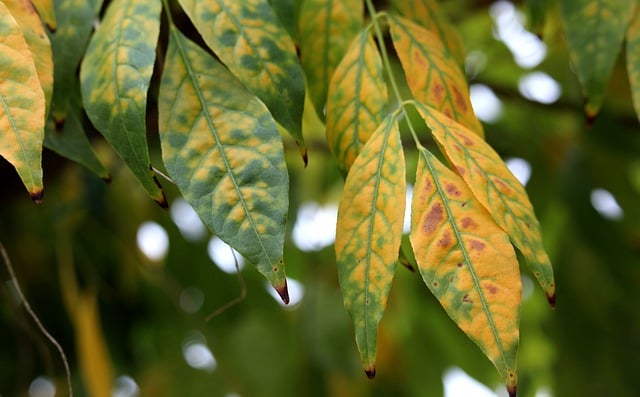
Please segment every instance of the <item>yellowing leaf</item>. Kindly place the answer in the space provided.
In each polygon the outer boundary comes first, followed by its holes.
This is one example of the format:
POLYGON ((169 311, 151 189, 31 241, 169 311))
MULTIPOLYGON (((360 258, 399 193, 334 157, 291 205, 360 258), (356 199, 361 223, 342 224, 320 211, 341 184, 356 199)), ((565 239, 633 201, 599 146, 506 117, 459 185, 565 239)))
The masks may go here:
POLYGON ((441 149, 478 200, 488 211, 499 226, 506 231, 516 247, 520 250, 544 291, 551 305, 555 305, 555 286, 553 272, 550 261, 542 243, 538 221, 524 188, 509 170, 496 152, 482 139, 470 130, 434 109, 417 103, 416 108, 424 119, 441 149))
POLYGON ((465 54, 464 46, 458 32, 450 23, 447 17, 440 8, 437 0, 391 0, 393 6, 402 16, 423 27, 437 36, 443 44, 446 49, 453 57, 460 66, 464 66, 465 54))
POLYGON ((81 87, 83 100, 88 117, 125 162, 153 199, 162 206, 167 206, 166 199, 152 172, 146 136, 146 119, 147 93, 155 61, 156 45, 159 33, 161 4, 159 0, 115 0, 109 6, 102 22, 91 41, 81 67, 81 87))
POLYGON ((299 21, 300 47, 300 57, 307 79, 307 85, 318 116, 324 120, 325 110, 325 105, 329 83, 336 67, 348 49, 353 39, 361 29, 363 24, 363 2, 359 0, 304 0, 300 7, 299 21))
POLYGON ((630 19, 633 15, 636 4, 636 0, 560 0, 562 17, 564 22, 571 60, 585 97, 585 112, 588 119, 595 118, 603 102, 611 73, 619 54, 630 19))
POLYGON ((5 4, 22 29, 25 39, 33 57, 41 86, 45 96, 45 104, 47 110, 51 100, 53 88, 53 62, 52 57, 51 44, 39 19, 29 0, 4 0, 5 4))
POLYGON ((494 364, 504 379, 510 392, 515 394, 517 384, 516 363, 519 335, 519 312, 521 300, 521 284, 518 260, 507 235, 494 221, 486 210, 477 200, 461 178, 442 164, 425 149, 421 149, 419 158, 412 202, 411 240, 419 270, 426 284, 440 302, 454 322, 474 341, 494 364))
POLYGON ((405 73, 406 79, 413 96, 420 102, 438 109, 442 113, 464 125, 482 137, 484 133, 480 122, 475 115, 470 100, 468 86, 463 72, 454 59, 447 51, 441 39, 433 33, 412 22, 401 17, 390 15, 390 32, 397 53, 405 73))
POLYGON ((387 91, 380 56, 368 30, 364 30, 361 34, 356 37, 349 50, 336 69, 329 86, 327 103, 326 130, 329 146, 335 157, 341 170, 346 173, 355 159, 362 147, 382 120, 384 115, 384 110, 387 105, 387 91))
POLYGON ((30 0, 33 6, 37 11, 40 16, 49 28, 50 30, 55 31, 57 27, 56 17, 53 2, 53 0, 30 0))
POLYGON ((0 155, 14 166, 33 200, 38 202, 42 199, 43 193, 42 166, 42 144, 44 137, 45 113, 45 98, 36 69, 33 56, 28 46, 21 29, 5 4, 0 1, 0 132, 0 155))
POLYGON ((179 0, 181 5, 200 33, 207 44, 236 77, 251 91, 265 103, 275 118, 298 141, 306 163, 306 151, 302 135, 302 117, 304 105, 304 75, 298 61, 293 41, 266 0, 217 0, 213 1, 179 0))
POLYGON ((282 261, 286 217, 288 208, 288 174, 285 166, 282 142, 275 122, 265 105, 253 95, 220 63, 177 31, 175 27, 171 27, 168 47, 159 95, 159 116, 160 136, 164 162, 169 173, 186 199, 212 231, 247 258, 274 286, 284 301, 288 302, 284 265, 282 261))
POLYGON ((636 114, 640 119, 640 14, 636 8, 636 12, 629 26, 627 33, 627 39, 626 58, 627 68, 632 95, 633 102, 636 114))
POLYGON ((356 340, 365 371, 369 377, 374 377, 378 325, 386 306, 401 242, 406 190, 404 155, 399 131, 393 115, 389 115, 373 134, 356 159, 347 176, 339 207, 335 246, 339 278, 346 310, 355 322, 356 340))

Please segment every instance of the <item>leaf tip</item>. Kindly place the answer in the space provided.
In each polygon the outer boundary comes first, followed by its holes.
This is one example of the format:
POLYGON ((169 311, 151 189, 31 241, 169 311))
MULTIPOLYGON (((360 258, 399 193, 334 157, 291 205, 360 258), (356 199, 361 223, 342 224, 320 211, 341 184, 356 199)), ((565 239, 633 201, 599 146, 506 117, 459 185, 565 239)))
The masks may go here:
POLYGON ((163 192, 160 197, 158 197, 154 198, 154 200, 161 208, 166 209, 169 207, 168 202, 163 192))
POLYGON ((41 188, 37 190, 32 192, 29 192, 29 194, 32 200, 35 204, 41 204, 43 200, 44 194, 44 190, 45 189, 41 188))
POLYGON ((290 300, 287 285, 286 279, 285 279, 283 284, 281 285, 274 285, 274 288, 284 303, 285 304, 289 304, 290 300))
POLYGON ((373 365, 369 367, 364 369, 364 371, 366 375, 369 379, 374 379, 376 374, 376 372, 375 365, 374 367, 373 365))
POLYGON ((509 371, 506 386, 509 397, 516 397, 517 393, 517 376, 514 371, 509 371))
POLYGON ((548 302, 551 307, 551 308, 555 310, 556 306, 556 296, 555 289, 553 292, 546 295, 547 299, 548 302))
POLYGON ((304 165, 305 169, 307 167, 308 163, 308 153, 307 148, 305 144, 300 142, 301 141, 296 140, 296 145, 298 146, 304 165))
POLYGON ((509 397, 516 397, 517 395, 517 386, 515 385, 513 386, 507 387, 507 391, 509 395, 509 397))

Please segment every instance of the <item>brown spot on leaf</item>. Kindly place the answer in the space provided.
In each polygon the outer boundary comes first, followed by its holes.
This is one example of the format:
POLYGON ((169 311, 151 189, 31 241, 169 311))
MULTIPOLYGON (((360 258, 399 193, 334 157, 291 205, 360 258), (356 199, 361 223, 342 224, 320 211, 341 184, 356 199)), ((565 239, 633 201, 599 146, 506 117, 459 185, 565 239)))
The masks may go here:
POLYGON ((463 263, 461 262, 459 262, 458 264, 457 262, 457 266, 458 268, 462 268, 463 267, 463 263))
POLYGON ((452 239, 451 234, 448 230, 438 242, 438 245, 443 248, 445 248, 451 245, 452 239))
POLYGON ((479 225, 470 217, 466 217, 461 220, 461 224, 462 228, 466 229, 469 228, 475 228, 479 225))
POLYGON ((511 192, 511 188, 502 180, 498 178, 494 178, 493 180, 498 187, 499 191, 506 194, 511 192))
POLYGON ((41 204, 44 196, 44 191, 45 190, 42 189, 32 192, 29 193, 31 198, 33 202, 37 204, 41 204))
POLYGON ((435 282, 432 282, 432 285, 434 288, 438 288, 439 284, 437 281, 433 281, 435 282))
POLYGON ((364 369, 366 376, 370 379, 374 379, 376 374, 376 370, 375 367, 370 367, 372 368, 366 368, 364 369))
POLYGON ((461 192, 455 184, 449 183, 446 187, 445 189, 447 193, 456 197, 458 197, 462 194, 461 192))
POLYGON ((425 190, 430 191, 433 189, 433 185, 432 180, 427 178, 425 182, 425 190))
POLYGON ((462 202, 460 206, 464 208, 465 207, 467 206, 468 202, 464 201, 466 202, 462 202))
POLYGON ((463 297, 462 301, 465 303, 472 303, 472 300, 470 298, 468 293, 466 293, 463 297))
POLYGON ((289 296, 286 279, 285 279, 283 284, 279 286, 274 286, 275 289, 285 304, 289 304, 290 299, 289 296))
POLYGON ((458 173, 460 176, 464 176, 466 172, 466 170, 461 166, 456 165, 455 167, 458 172, 458 173))
POLYGON ((455 104, 457 107, 459 112, 464 113, 468 112, 468 108, 463 96, 462 95, 458 89, 454 86, 452 86, 452 90, 454 95, 454 100, 455 104))
POLYGON ((486 245, 482 242, 477 240, 470 240, 469 244, 471 249, 471 250, 482 251, 484 250, 485 246, 486 245))
POLYGON ((419 50, 415 49, 417 50, 413 51, 413 58, 416 63, 423 67, 425 67, 427 66, 427 62, 426 61, 422 55, 419 50))
POLYGON ((441 84, 434 84, 431 90, 433 98, 436 103, 441 103, 444 98, 445 89, 443 85, 441 84))
POLYGON ((487 284, 486 287, 487 290, 490 294, 495 295, 499 290, 496 286, 489 284, 487 284))
POLYGON ((435 203, 431 208, 431 210, 426 214, 423 225, 423 230, 426 234, 430 234, 434 232, 437 228, 438 224, 444 220, 444 209, 440 203, 435 203))
POLYGON ((447 108, 446 110, 445 108, 443 112, 448 118, 452 118, 452 114, 451 110, 447 108))
POLYGON ((555 310, 556 306, 556 296, 555 292, 551 295, 547 295, 547 300, 551 307, 551 308, 555 310))

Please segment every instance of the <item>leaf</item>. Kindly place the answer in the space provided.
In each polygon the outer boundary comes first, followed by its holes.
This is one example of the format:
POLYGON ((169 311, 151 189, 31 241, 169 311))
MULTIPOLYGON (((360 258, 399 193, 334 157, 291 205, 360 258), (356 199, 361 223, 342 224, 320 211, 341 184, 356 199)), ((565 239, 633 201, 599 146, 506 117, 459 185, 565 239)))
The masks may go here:
POLYGON ((0 1, 0 132, 0 155, 13 165, 34 202, 40 202, 43 196, 42 147, 44 136, 45 112, 45 97, 38 76, 33 57, 21 29, 5 4, 0 1))
POLYGON ((304 105, 304 75, 298 61, 293 41, 266 0, 219 0, 206 2, 194 0, 179 0, 181 5, 200 33, 207 44, 236 77, 251 91, 265 103, 275 118, 297 141, 306 164, 306 149, 302 135, 302 117, 304 105))
POLYGON ((521 252, 544 291, 550 304, 555 306, 555 285, 552 266, 542 243, 538 221, 524 188, 509 170, 496 152, 482 139, 473 132, 434 109, 417 103, 416 108, 431 130, 433 136, 453 167, 466 183, 476 198, 488 211, 499 226, 505 230, 515 245, 521 252))
POLYGON ((462 67, 464 64, 466 56, 462 40, 458 32, 450 23, 445 13, 441 10, 437 0, 392 0, 391 2, 394 9, 402 16, 421 26, 437 36, 444 46, 448 53, 452 55, 458 65, 462 67))
POLYGON ((636 1, 632 0, 560 0, 560 6, 562 18, 564 22, 570 57, 585 98, 585 112, 588 120, 593 120, 599 111, 602 104, 613 67, 617 60, 628 25, 633 13, 636 1))
POLYGON ((494 364, 506 382, 508 390, 514 394, 517 386, 516 364, 519 336, 519 315, 521 299, 521 281, 517 258, 507 235, 494 221, 486 210, 475 198, 463 180, 422 147, 419 157, 412 204, 411 240, 419 270, 427 286, 440 302, 454 322, 474 341, 494 364))
POLYGON ((300 59, 306 75, 307 86, 318 116, 324 120, 325 114, 325 103, 327 98, 328 86, 335 69, 355 37, 361 29, 363 24, 363 3, 358 0, 304 0, 301 5, 299 19, 300 49, 300 59))
POLYGON ((412 22, 401 17, 389 15, 391 37, 404 71, 407 82, 413 95, 418 101, 435 108, 446 115, 469 128, 481 137, 484 135, 482 125, 475 115, 470 101, 469 90, 464 74, 453 58, 447 51, 440 38, 431 32, 412 22))
POLYGON ((4 0, 5 4, 22 30, 28 47, 32 55, 41 86, 45 96, 45 108, 48 109, 51 100, 53 88, 53 65, 51 45, 43 27, 29 0, 4 0))
POLYGON ((57 28, 56 16, 54 7, 53 0, 30 0, 30 2, 51 31, 55 31, 57 28))
POLYGON ((539 37, 543 37, 542 36, 547 15, 551 8, 552 4, 553 4, 551 0, 525 0, 525 4, 527 11, 528 17, 528 21, 529 29, 539 37))
POLYGON ((398 128, 393 115, 389 115, 372 135, 356 159, 347 177, 339 206, 335 245, 339 279, 346 310, 355 322, 356 340, 365 371, 369 377, 374 377, 378 324, 385 309, 399 251, 402 234, 406 188, 404 154, 398 128))
POLYGON ((169 173, 186 199, 215 234, 242 254, 267 278, 280 294, 284 301, 288 302, 285 273, 282 258, 286 218, 288 207, 288 174, 285 166, 283 148, 276 124, 265 105, 254 96, 222 65, 172 27, 159 94, 159 116, 160 136, 164 162, 169 173))
POLYGON ((297 28, 296 19, 296 15, 294 1, 292 0, 268 0, 271 7, 275 13, 278 17, 282 25, 287 31, 291 37, 291 38, 295 39, 297 35, 296 26, 297 28))
POLYGON ((91 40, 82 64, 80 76, 82 96, 87 115, 94 125, 103 135, 128 166, 154 200, 163 207, 167 206, 166 198, 154 177, 151 167, 146 136, 146 116, 147 94, 155 60, 155 48, 159 33, 161 4, 159 0, 115 0, 109 6, 101 24, 91 40))
POLYGON ((640 120, 640 14, 637 9, 627 31, 626 52, 626 62, 633 102, 636 114, 640 120))
POLYGON ((335 157, 341 170, 346 174, 359 152, 375 129, 382 121, 387 103, 387 90, 380 56, 368 30, 364 30, 356 38, 348 51, 336 69, 329 86, 327 105, 326 132, 329 146, 335 157))

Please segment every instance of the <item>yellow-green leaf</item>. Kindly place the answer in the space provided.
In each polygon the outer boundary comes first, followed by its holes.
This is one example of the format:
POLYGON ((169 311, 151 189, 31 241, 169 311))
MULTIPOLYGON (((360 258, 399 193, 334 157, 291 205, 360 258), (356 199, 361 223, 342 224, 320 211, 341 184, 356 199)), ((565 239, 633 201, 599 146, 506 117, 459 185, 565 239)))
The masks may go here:
POLYGON ((45 98, 45 104, 47 110, 51 100, 53 88, 53 65, 51 44, 39 19, 29 0, 4 0, 5 4, 18 23, 23 32, 28 46, 33 57, 36 69, 45 98))
POLYGON ((297 58, 295 46, 291 38, 266 0, 217 0, 213 1, 179 0, 181 5, 200 33, 207 44, 244 85, 265 103, 275 118, 299 143, 303 157, 306 162, 306 152, 302 135, 302 117, 304 105, 304 75, 297 58))
POLYGON ((159 124, 163 158, 168 172, 186 199, 212 231, 247 258, 271 282, 284 301, 288 302, 284 265, 282 260, 286 218, 288 207, 288 176, 284 159, 283 146, 275 121, 264 104, 244 87, 242 83, 214 58, 184 36, 172 25, 159 96, 159 124))
POLYGON ((56 16, 54 7, 53 0, 30 0, 31 3, 50 30, 55 31, 57 28, 56 16))
POLYGON ((452 55, 448 53, 440 37, 420 26, 408 20, 398 16, 390 15, 390 30, 392 39, 404 71, 407 82, 412 94, 418 101, 433 107, 449 117, 468 127, 482 138, 484 134, 481 123, 476 117, 470 101, 469 90, 464 73, 458 65, 452 55))
POLYGON ((339 207, 335 246, 340 284, 346 309, 354 321, 356 333, 356 340, 365 371, 369 377, 374 377, 378 325, 385 309, 399 251, 402 234, 406 189, 405 160, 399 131, 393 115, 389 115, 372 135, 356 159, 347 176, 339 207))
POLYGON ((627 42, 626 55, 627 69, 632 95, 633 102, 636 114, 640 119, 640 13, 637 8, 635 14, 629 26, 627 33, 627 42))
POLYGON ((412 213, 410 237, 418 267, 424 281, 455 323, 474 341, 494 364, 505 381, 510 392, 515 394, 517 384, 516 365, 519 336, 519 315, 521 299, 521 283, 519 267, 516 255, 507 235, 495 222, 483 206, 477 200, 461 178, 445 166, 425 149, 421 148, 419 158, 412 202, 412 213))
POLYGON ((459 66, 463 66, 465 59, 465 50, 460 36, 457 30, 452 26, 444 12, 441 10, 437 0, 392 0, 391 2, 394 8, 404 17, 420 25, 437 36, 444 45, 446 49, 453 57, 459 66))
POLYGON ((13 165, 33 200, 39 202, 43 195, 42 152, 42 144, 44 137, 45 113, 45 98, 36 69, 34 59, 20 27, 4 3, 0 1, 0 132, 0 155, 13 165))
POLYGON ((152 172, 146 136, 146 119, 147 93, 155 61, 156 47, 159 31, 161 4, 160 0, 115 0, 109 6, 102 22, 92 38, 81 66, 81 86, 83 101, 88 117, 125 162, 154 200, 162 206, 167 206, 166 199, 152 172))
POLYGON ((538 221, 524 187, 513 175, 499 156, 485 141, 467 128, 434 109, 418 103, 416 107, 430 129, 433 136, 455 170, 462 178, 478 200, 488 211, 499 226, 505 230, 515 245, 520 251, 543 289, 551 305, 555 305, 555 286, 552 266, 543 245, 538 221))
POLYGON ((318 115, 324 120, 328 86, 335 69, 355 37, 361 29, 363 24, 363 2, 359 0, 304 0, 301 5, 299 17, 300 47, 300 59, 306 75, 308 89, 318 115))
POLYGON ((382 121, 387 103, 387 90, 380 56, 368 30, 364 30, 356 38, 336 69, 329 86, 327 102, 326 130, 329 146, 334 155, 341 170, 346 174, 362 147, 376 128, 382 121))
POLYGON ((633 15, 637 0, 560 0, 561 14, 564 22, 570 57, 585 98, 585 112, 588 119, 592 120, 597 114, 603 102, 612 71, 620 52, 630 19, 633 15))

